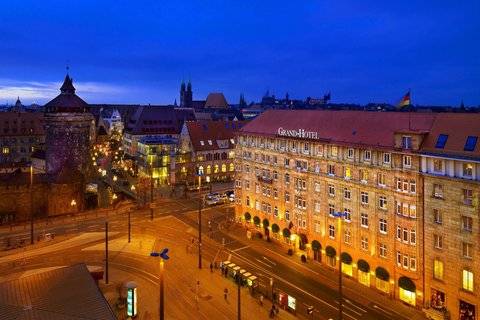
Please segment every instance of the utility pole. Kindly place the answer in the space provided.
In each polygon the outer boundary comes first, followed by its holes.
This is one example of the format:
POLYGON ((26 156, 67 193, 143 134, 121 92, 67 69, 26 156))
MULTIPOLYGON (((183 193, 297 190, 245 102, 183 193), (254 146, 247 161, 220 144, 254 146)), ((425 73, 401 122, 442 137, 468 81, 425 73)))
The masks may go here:
POLYGON ((128 243, 132 242, 131 241, 131 209, 129 209, 128 212, 128 243))
POLYGON ((108 221, 105 221, 105 283, 108 284, 109 282, 109 272, 108 274, 109 269, 108 262, 109 262, 108 255, 108 221))
POLYGON ((31 163, 30 168, 30 242, 32 246, 34 243, 34 226, 33 199, 33 167, 31 163))
POLYGON ((198 259, 198 268, 201 269, 202 269, 202 262, 201 247, 202 243, 201 236, 201 230, 202 226, 201 219, 202 201, 201 192, 201 176, 199 173, 199 202, 198 221, 198 250, 199 254, 198 259))
POLYGON ((154 187, 153 178, 153 165, 151 161, 150 164, 150 220, 154 221, 153 220, 153 185, 154 187))

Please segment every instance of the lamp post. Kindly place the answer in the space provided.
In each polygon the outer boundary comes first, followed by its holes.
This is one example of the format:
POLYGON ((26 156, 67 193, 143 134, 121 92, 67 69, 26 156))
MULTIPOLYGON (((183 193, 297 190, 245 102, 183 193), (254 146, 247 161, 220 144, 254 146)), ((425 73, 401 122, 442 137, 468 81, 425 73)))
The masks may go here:
POLYGON ((105 221, 105 283, 108 284, 109 282, 109 266, 108 261, 109 263, 108 252, 108 221, 105 221))
POLYGON ((338 223, 339 245, 339 289, 338 287, 339 295, 339 320, 343 320, 343 301, 342 282, 342 256, 341 258, 342 250, 342 234, 341 236, 342 219, 346 216, 346 212, 336 212, 332 215, 337 218, 338 218, 338 223))
POLYGON ((237 314, 238 320, 241 320, 241 277, 239 273, 236 274, 237 290, 237 298, 238 296, 237 303, 237 314))
POLYGON ((30 242, 33 246, 34 242, 34 223, 33 204, 33 167, 34 166, 30 165, 30 242))
POLYGON ((202 262, 201 247, 202 243, 201 236, 201 230, 202 226, 201 217, 202 204, 201 189, 201 178, 202 174, 199 170, 198 174, 199 192, 199 202, 198 221, 198 250, 199 254, 198 259, 198 268, 201 269, 202 267, 202 262))
POLYGON ((150 165, 150 220, 154 221, 153 220, 153 185, 154 187, 153 180, 153 165, 151 160, 150 165))
POLYGON ((159 318, 160 320, 164 320, 164 261, 169 259, 168 253, 169 249, 168 248, 164 248, 161 252, 153 252, 149 255, 153 257, 158 257, 160 258, 159 265, 159 282, 160 280, 159 287, 160 291, 159 304, 159 318))

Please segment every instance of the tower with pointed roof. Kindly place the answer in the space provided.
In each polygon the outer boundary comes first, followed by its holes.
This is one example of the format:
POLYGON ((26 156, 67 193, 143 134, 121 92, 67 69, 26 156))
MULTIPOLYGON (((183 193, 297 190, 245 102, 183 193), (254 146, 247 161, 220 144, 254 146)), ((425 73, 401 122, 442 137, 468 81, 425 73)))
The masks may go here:
POLYGON ((66 171, 73 172, 79 172, 86 174, 90 167, 90 151, 92 136, 92 126, 94 119, 88 108, 88 104, 75 93, 75 89, 72 78, 67 74, 60 89, 60 94, 45 105, 45 112, 46 150, 45 156, 47 173, 53 176, 61 174, 66 177, 66 171))
POLYGON ((192 107, 193 96, 192 87, 190 80, 189 80, 187 85, 185 87, 185 83, 186 82, 182 81, 180 92, 180 105, 181 107, 190 108, 192 107))

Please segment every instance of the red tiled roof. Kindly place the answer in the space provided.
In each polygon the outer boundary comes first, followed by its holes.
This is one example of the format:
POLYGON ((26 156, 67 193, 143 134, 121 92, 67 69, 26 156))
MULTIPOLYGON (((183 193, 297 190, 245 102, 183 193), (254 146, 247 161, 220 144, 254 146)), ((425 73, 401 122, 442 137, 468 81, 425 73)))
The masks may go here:
POLYGON ((0 112, 0 136, 23 136, 40 135, 44 135, 44 114, 40 112, 0 112))
POLYGON ((190 121, 186 122, 186 125, 194 151, 216 150, 221 149, 216 141, 220 140, 226 140, 228 144, 228 148, 233 148, 234 146, 229 139, 235 139, 235 133, 246 123, 243 121, 215 121, 207 120, 203 121, 190 121), (209 139, 213 143, 209 144, 209 139), (201 142, 201 141, 203 141, 203 146, 201 142))
POLYGON ((381 112, 353 111, 300 110, 270 110, 263 113, 253 120, 240 130, 241 133, 246 133, 270 136, 278 136, 278 128, 310 131, 317 132, 318 139, 341 144, 364 145, 383 148, 394 148, 394 133, 404 131, 424 133, 429 131, 434 121, 436 114, 432 113, 381 112))
POLYGON ((422 145, 421 151, 425 153, 463 157, 480 159, 480 113, 438 113, 429 134, 422 145), (464 148, 468 136, 478 137, 475 149, 472 151, 465 151, 464 148), (448 135, 444 148, 436 148, 437 139, 440 134, 448 135))

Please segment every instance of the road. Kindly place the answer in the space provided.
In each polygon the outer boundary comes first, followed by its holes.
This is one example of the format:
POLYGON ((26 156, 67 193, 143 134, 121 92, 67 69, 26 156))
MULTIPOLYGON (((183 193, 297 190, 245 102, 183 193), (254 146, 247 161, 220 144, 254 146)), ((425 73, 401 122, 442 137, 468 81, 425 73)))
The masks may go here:
MULTIPOLYGON (((257 240, 249 240, 239 237, 239 229, 229 221, 233 216, 233 207, 229 204, 202 209, 202 231, 205 236, 202 248, 203 257, 207 261, 212 261, 217 255, 219 259, 228 259, 259 276, 261 286, 270 293, 270 278, 273 278, 275 290, 285 292, 297 299, 297 315, 306 315, 305 306, 310 305, 315 307, 314 319, 337 319, 339 303, 334 272, 323 273, 297 261, 293 261, 278 244, 257 240), (223 247, 223 252, 219 254, 223 247)), ((157 201, 154 223, 150 221, 149 210, 133 210, 130 215, 134 234, 148 235, 174 245, 181 243, 187 244, 198 226, 198 199, 173 200, 162 199, 157 201), (171 227, 163 222, 162 217, 174 217, 190 226, 193 233, 189 234, 171 227)), ((22 260, 14 259, 14 263, 0 263, 0 273, 7 274, 31 268, 49 267, 55 265, 60 266, 78 262, 96 264, 104 260, 102 250, 83 252, 84 247, 103 243, 100 238, 88 244, 81 243, 54 253, 28 256, 22 260)), ((348 286, 344 286, 344 319, 355 320, 372 320, 409 319, 408 315, 403 317, 399 303, 393 300, 389 306, 375 304, 366 300, 362 293, 349 290, 348 286)), ((94 232, 103 232, 106 216, 99 216, 63 222, 59 224, 44 226, 42 232, 52 232, 65 237, 94 232)), ((125 254, 117 254, 112 262, 112 268, 133 273, 152 284, 157 283, 155 266, 141 257, 125 254)), ((127 229, 127 216, 125 212, 107 216, 112 233, 112 240, 125 236, 127 229)), ((15 231, 8 236, 18 238, 29 237, 29 229, 15 231)), ((0 234, 3 238, 6 231, 1 228, 0 234)), ((17 249, 12 252, 22 252, 17 249)), ((208 262, 203 265, 208 268, 208 262)))

